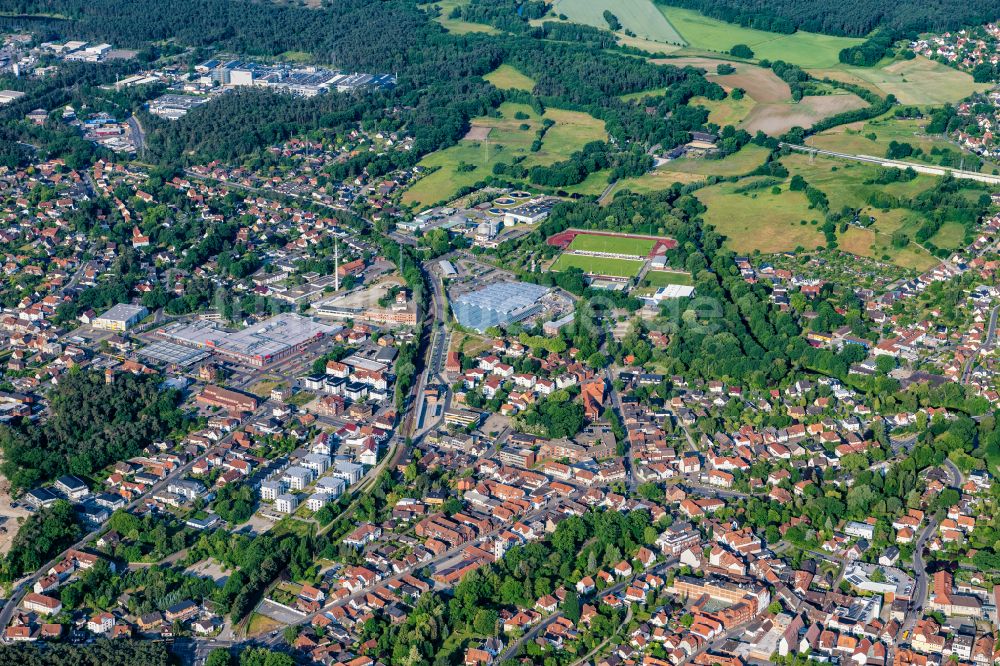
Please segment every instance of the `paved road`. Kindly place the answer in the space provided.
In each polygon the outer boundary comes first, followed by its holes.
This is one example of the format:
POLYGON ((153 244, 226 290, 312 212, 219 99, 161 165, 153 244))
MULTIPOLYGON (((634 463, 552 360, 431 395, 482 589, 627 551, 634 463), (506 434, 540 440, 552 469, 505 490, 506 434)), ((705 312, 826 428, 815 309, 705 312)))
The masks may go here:
POLYGON ((128 119, 127 123, 130 129, 131 136, 136 149, 136 153, 139 157, 143 154, 145 146, 145 131, 142 127, 137 117, 133 115, 128 119))
MULTIPOLYGON (((928 589, 928 577, 923 554, 926 543, 936 532, 938 525, 937 521, 933 516, 929 518, 927 526, 920 532, 914 548, 912 564, 915 574, 916 581, 911 605, 901 628, 901 632, 910 632, 922 615, 923 605, 927 597, 928 589)), ((964 484, 964 476, 961 472, 951 461, 945 459, 945 470, 949 473, 951 485, 957 488, 964 484)))
POLYGON ((998 314, 1000 314, 1000 304, 992 308, 986 337, 983 343, 967 361, 963 370, 960 383, 967 384, 969 381, 977 359, 982 350, 991 346, 994 342, 996 335, 998 319, 998 314))
MULTIPOLYGON (((635 492, 638 485, 638 480, 633 467, 631 446, 628 440, 625 441, 625 454, 623 457, 623 465, 625 469, 626 477, 626 484, 628 489, 631 493, 635 492)), ((614 377, 609 367, 605 371, 605 378, 609 385, 609 389, 612 405, 619 418, 620 422, 623 422, 622 412, 622 405, 619 393, 614 385, 614 377)))

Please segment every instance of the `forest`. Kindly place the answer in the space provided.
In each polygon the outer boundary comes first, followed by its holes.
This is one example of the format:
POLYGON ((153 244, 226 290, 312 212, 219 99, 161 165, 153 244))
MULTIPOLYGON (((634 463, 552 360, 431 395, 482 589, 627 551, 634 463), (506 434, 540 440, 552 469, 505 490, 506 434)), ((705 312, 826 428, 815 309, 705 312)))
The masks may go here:
POLYGON ((885 0, 858 0, 848 3, 835 0, 657 0, 661 3, 696 10, 713 18, 762 30, 789 34, 799 30, 829 34, 862 37, 881 26, 902 33, 952 30, 965 25, 986 23, 1000 15, 1000 0, 938 0, 934 2, 919 0, 904 0, 900 2, 885 0))
POLYGON ((14 488, 25 489, 67 473, 87 476, 111 463, 137 455, 146 445, 165 438, 185 423, 185 417, 178 408, 181 396, 175 389, 161 390, 159 376, 116 375, 112 383, 106 383, 103 372, 74 370, 61 378, 57 387, 49 394, 50 405, 49 418, 43 422, 0 427, 0 446, 4 454, 3 472, 14 488))
POLYGON ((55 643, 17 643, 0 645, 0 666, 166 666, 171 663, 166 644, 159 642, 100 639, 91 645, 83 646, 74 646, 55 643))

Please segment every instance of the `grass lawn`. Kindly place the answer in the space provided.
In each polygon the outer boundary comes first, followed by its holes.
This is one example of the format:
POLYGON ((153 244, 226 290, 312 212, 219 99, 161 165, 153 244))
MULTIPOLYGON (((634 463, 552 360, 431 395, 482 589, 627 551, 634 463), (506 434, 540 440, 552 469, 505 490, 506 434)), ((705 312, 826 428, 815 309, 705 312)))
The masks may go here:
POLYGON ((800 175, 828 196, 831 210, 838 210, 845 206, 861 209, 861 216, 873 216, 876 222, 866 229, 850 228, 840 244, 844 249, 853 253, 895 263, 901 266, 920 270, 934 265, 936 261, 924 250, 913 242, 903 248, 892 247, 891 235, 900 229, 913 238, 917 230, 927 219, 922 213, 903 208, 884 210, 871 208, 867 203, 868 195, 875 191, 882 191, 901 198, 910 198, 934 186, 937 179, 933 176, 919 175, 911 181, 881 185, 864 183, 877 174, 877 166, 820 158, 810 161, 809 156, 800 154, 783 157, 782 162, 792 175, 800 175))
MULTIPOLYGON (((454 146, 430 154, 420 162, 421 166, 439 169, 420 179, 402 197, 403 204, 425 207, 452 198, 459 189, 475 184, 492 174, 493 165, 498 162, 510 163, 515 157, 524 156, 523 166, 547 165, 565 159, 591 141, 605 141, 607 137, 603 122, 585 113, 552 108, 547 109, 544 116, 538 116, 527 104, 503 103, 500 108, 500 118, 486 117, 473 119, 472 126, 490 128, 489 137, 484 141, 465 139, 454 146), (546 133, 539 152, 531 152, 530 148, 544 117, 556 122, 546 133), (527 118, 515 118, 518 112, 527 118)), ((590 184, 600 192, 595 183, 590 184)))
POLYGON ((604 275, 622 277, 631 277, 637 275, 643 266, 644 261, 593 257, 567 254, 560 255, 549 269, 553 271, 563 271, 574 267, 582 269, 585 273, 590 274, 604 275))
POLYGON ((259 397, 265 399, 269 398, 272 390, 282 384, 280 381, 271 379, 265 379, 251 386, 250 392, 259 397))
POLYGON ((704 97, 695 97, 690 100, 690 105, 701 105, 709 111, 709 121, 723 127, 730 125, 737 126, 750 114, 756 103, 750 96, 746 95, 738 101, 729 96, 722 100, 710 100, 704 97))
POLYGON ((657 8, 651 0, 555 0, 553 8, 554 14, 565 14, 570 20, 603 29, 610 29, 603 15, 606 10, 614 14, 625 29, 630 30, 640 38, 663 43, 682 45, 686 42, 666 17, 657 8))
POLYGON ((608 186, 608 178, 611 172, 610 168, 589 174, 582 182, 575 185, 559 188, 569 194, 579 194, 585 196, 600 196, 608 186))
POLYGON ((535 80, 522 73, 513 66, 505 64, 501 64, 498 68, 483 77, 486 80, 501 90, 507 90, 511 89, 531 92, 534 88, 536 84, 535 80))
POLYGON ((270 632, 281 627, 283 625, 276 620, 258 613, 253 613, 249 619, 247 626, 247 636, 251 637, 270 632))
POLYGON ((632 255, 640 257, 644 257, 648 255, 656 241, 645 239, 612 236, 590 235, 580 235, 576 236, 569 246, 570 250, 582 251, 601 252, 632 255))
POLYGON ((614 188, 614 192, 627 189, 640 194, 647 194, 665 190, 678 182, 687 184, 704 180, 709 175, 731 176, 747 174, 763 163, 768 155, 767 149, 749 143, 739 151, 720 160, 713 160, 697 158, 682 158, 668 162, 660 167, 639 177, 620 180, 614 188))
POLYGON ((937 105, 956 102, 976 92, 990 89, 990 84, 978 84, 973 81, 972 76, 918 55, 914 60, 901 60, 881 66, 869 68, 840 66, 829 72, 821 71, 813 72, 816 76, 851 82, 868 82, 885 94, 894 94, 902 104, 921 105, 937 105))
POLYGON ((825 35, 800 31, 790 35, 779 34, 752 29, 706 17, 696 11, 660 5, 659 9, 692 48, 724 53, 737 44, 747 44, 758 59, 782 60, 807 68, 833 67, 839 63, 839 53, 843 48, 862 43, 861 39, 825 35))
POLYGON ((496 34, 500 34, 500 31, 489 25, 467 22, 460 19, 454 19, 448 18, 452 10, 456 7, 462 7, 468 4, 469 0, 439 0, 433 4, 441 8, 440 14, 435 20, 441 24, 447 31, 457 35, 461 35, 473 33, 496 34))
POLYGON ((951 249, 956 249, 964 245, 965 231, 965 227, 957 222, 951 221, 944 223, 938 231, 930 240, 935 245, 942 248, 951 249))
POLYGON ((751 143, 745 146, 738 151, 721 159, 689 158, 681 158, 667 163, 662 168, 670 171, 706 175, 733 176, 746 174, 763 164, 769 153, 768 149, 751 143))
POLYGON ((612 196, 619 191, 628 190, 638 194, 649 194, 666 190, 676 183, 688 184, 705 180, 704 176, 697 174, 672 171, 662 168, 654 170, 636 178, 623 179, 617 182, 612 192, 612 196))
POLYGON ((668 89, 669 88, 663 88, 651 89, 649 90, 626 94, 619 96, 621 100, 626 102, 633 101, 640 101, 665 95, 668 89))
POLYGON ((691 275, 685 272, 665 271, 649 271, 643 280, 643 284, 655 287, 660 287, 672 285, 680 285, 689 286, 693 285, 693 279, 691 275))
POLYGON ((784 190, 775 196, 769 189, 748 193, 738 193, 734 191, 748 181, 738 183, 722 183, 699 190, 693 194, 708 208, 703 218, 727 238, 727 245, 737 252, 750 252, 757 250, 766 253, 772 253, 795 250, 799 246, 809 250, 825 244, 824 237, 817 225, 801 224, 802 220, 820 220, 823 216, 819 211, 811 210, 803 193, 784 190))

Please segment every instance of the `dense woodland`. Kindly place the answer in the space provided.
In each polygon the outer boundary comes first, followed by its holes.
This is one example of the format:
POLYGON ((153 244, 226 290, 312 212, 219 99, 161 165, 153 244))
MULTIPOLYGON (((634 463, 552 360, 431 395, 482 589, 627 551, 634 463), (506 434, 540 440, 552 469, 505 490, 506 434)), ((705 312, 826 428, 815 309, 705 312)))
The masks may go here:
POLYGON ((89 646, 73 646, 54 643, 17 643, 0 645, 0 666, 167 666, 171 661, 165 644, 158 642, 101 639, 89 646))
POLYGON ((662 3, 696 10, 717 19, 763 30, 782 33, 790 33, 800 30, 837 35, 864 36, 880 26, 899 32, 944 31, 971 24, 981 24, 995 19, 1000 13, 1000 1, 996 0, 904 0, 900 2, 885 0, 856 0, 852 2, 842 2, 838 0, 657 0, 662 3))
POLYGON ((160 378, 125 374, 116 376, 112 383, 106 383, 103 373, 91 371, 71 371, 49 395, 50 407, 48 418, 44 422, 0 427, 0 444, 4 454, 3 473, 17 489, 29 488, 67 473, 87 476, 109 464, 138 454, 146 445, 165 438, 184 424, 184 414, 178 409, 180 394, 174 389, 160 390, 160 378))

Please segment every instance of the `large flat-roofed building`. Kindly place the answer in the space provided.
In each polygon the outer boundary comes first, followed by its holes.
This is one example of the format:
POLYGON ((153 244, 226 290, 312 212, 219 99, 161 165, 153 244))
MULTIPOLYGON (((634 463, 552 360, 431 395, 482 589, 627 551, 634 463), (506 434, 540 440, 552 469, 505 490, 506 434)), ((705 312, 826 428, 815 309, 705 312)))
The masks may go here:
POLYGON ((505 325, 522 320, 538 312, 540 308, 539 302, 542 297, 549 293, 549 288, 529 283, 519 282, 501 282, 490 285, 479 290, 463 294, 452 301, 452 310, 461 325, 482 332, 491 327, 505 325))
POLYGON ((151 114, 170 120, 176 120, 185 115, 192 109, 210 101, 211 97, 169 94, 165 94, 153 100, 149 104, 149 110, 151 114))
POLYGON ((257 367, 263 367, 298 353, 308 345, 342 329, 340 325, 328 325, 294 313, 282 313, 236 332, 227 331, 214 322, 200 321, 170 325, 160 330, 159 335, 174 342, 212 351, 242 364, 257 367))
POLYGON ((123 332, 131 328, 148 315, 148 311, 144 306, 127 304, 117 304, 100 316, 93 320, 92 325, 95 329, 123 332))
POLYGON ((534 201, 531 201, 506 211, 504 217, 504 225, 511 226, 518 224, 535 224, 547 218, 553 208, 558 201, 557 199, 552 199, 547 198, 534 201))
POLYGON ((205 405, 223 408, 231 412, 252 412, 258 407, 258 400, 252 396, 216 386, 208 386, 197 396, 197 401, 205 405))

